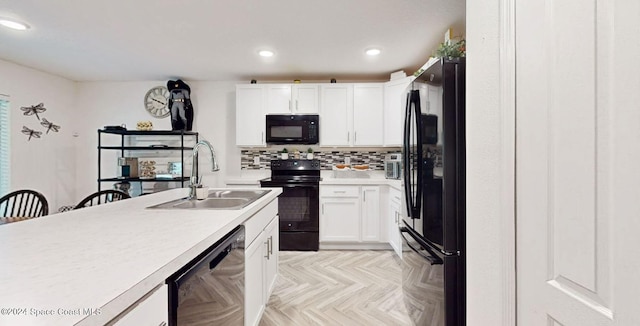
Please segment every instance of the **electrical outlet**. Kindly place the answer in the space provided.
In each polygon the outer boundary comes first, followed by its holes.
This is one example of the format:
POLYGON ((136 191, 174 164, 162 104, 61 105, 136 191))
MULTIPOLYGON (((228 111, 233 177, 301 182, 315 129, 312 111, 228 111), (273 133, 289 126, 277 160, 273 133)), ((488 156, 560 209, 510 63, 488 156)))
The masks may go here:
POLYGON ((351 164, 350 161, 350 157, 345 157, 344 160, 344 164, 348 164, 347 165, 351 164))
POLYGON ((253 160, 254 165, 259 165, 260 163, 260 157, 254 157, 254 162, 253 160))

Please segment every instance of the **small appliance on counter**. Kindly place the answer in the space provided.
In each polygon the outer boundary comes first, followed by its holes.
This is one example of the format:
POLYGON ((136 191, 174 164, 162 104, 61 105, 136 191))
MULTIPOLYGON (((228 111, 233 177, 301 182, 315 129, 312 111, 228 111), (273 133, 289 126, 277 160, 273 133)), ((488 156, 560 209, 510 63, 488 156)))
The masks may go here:
POLYGON ((385 155, 384 163, 385 179, 400 179, 402 173, 401 169, 402 155, 401 153, 392 153, 385 155))

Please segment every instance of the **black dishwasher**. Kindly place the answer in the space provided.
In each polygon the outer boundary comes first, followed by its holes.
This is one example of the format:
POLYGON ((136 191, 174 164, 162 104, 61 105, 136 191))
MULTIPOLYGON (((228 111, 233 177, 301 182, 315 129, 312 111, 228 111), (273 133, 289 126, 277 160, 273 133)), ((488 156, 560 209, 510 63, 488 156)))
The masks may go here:
POLYGON ((239 226, 167 279, 169 298, 169 326, 204 325, 244 325, 244 241, 245 235, 244 226, 239 226))

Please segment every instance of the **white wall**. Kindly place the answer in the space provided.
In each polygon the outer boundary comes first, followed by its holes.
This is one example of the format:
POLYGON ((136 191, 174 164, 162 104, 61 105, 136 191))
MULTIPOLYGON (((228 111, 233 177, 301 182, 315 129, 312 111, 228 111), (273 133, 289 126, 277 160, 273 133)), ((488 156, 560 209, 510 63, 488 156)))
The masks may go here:
POLYGON ((75 187, 75 149, 76 139, 71 135, 75 124, 76 108, 75 104, 76 90, 76 83, 69 80, 5 61, 0 60, 0 93, 10 95, 11 143, 11 190, 28 188, 36 190, 44 194, 48 201, 50 212, 56 212, 61 205, 74 204, 76 196, 75 187), (42 102, 48 110, 40 116, 62 127, 59 132, 46 134, 36 116, 24 116, 19 107, 35 105, 42 102), (27 141, 28 137, 20 132, 23 126, 43 132, 41 138, 27 141))
MULTIPOLYGON (((74 130, 78 133, 77 142, 78 147, 76 185, 79 193, 87 194, 97 190, 97 130, 107 125, 117 125, 126 124, 128 129, 134 129, 138 121, 152 121, 155 130, 171 130, 170 118, 157 119, 146 113, 143 104, 144 95, 153 86, 166 85, 166 81, 141 81, 139 82, 79 82, 77 100, 77 105, 80 111, 85 112, 82 117, 82 123, 77 125, 74 130)), ((235 145, 235 86, 238 82, 198 82, 184 81, 190 86, 194 111, 194 120, 193 131, 200 132, 200 139, 209 140, 214 147, 220 168, 220 172, 211 172, 208 153, 201 151, 199 172, 203 177, 203 184, 214 187, 223 187, 226 176, 232 174, 238 175, 240 166, 240 151, 235 145)), ((102 152, 108 156, 103 160, 103 176, 111 175, 115 176, 117 171, 115 153, 102 152), (108 155, 113 154, 112 160, 108 155)), ((107 183, 103 183, 103 189, 111 186, 107 183)))

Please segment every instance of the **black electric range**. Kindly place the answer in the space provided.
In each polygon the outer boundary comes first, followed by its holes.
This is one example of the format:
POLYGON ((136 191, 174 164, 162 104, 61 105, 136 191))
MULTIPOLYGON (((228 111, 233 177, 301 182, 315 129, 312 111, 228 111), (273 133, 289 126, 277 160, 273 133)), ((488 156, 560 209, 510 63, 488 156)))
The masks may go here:
POLYGON ((281 187, 283 191, 278 200, 280 241, 279 242, 280 250, 297 251, 317 251, 319 246, 319 200, 320 164, 319 160, 304 160, 293 159, 289 160, 271 160, 271 177, 260 181, 262 187, 281 187))

